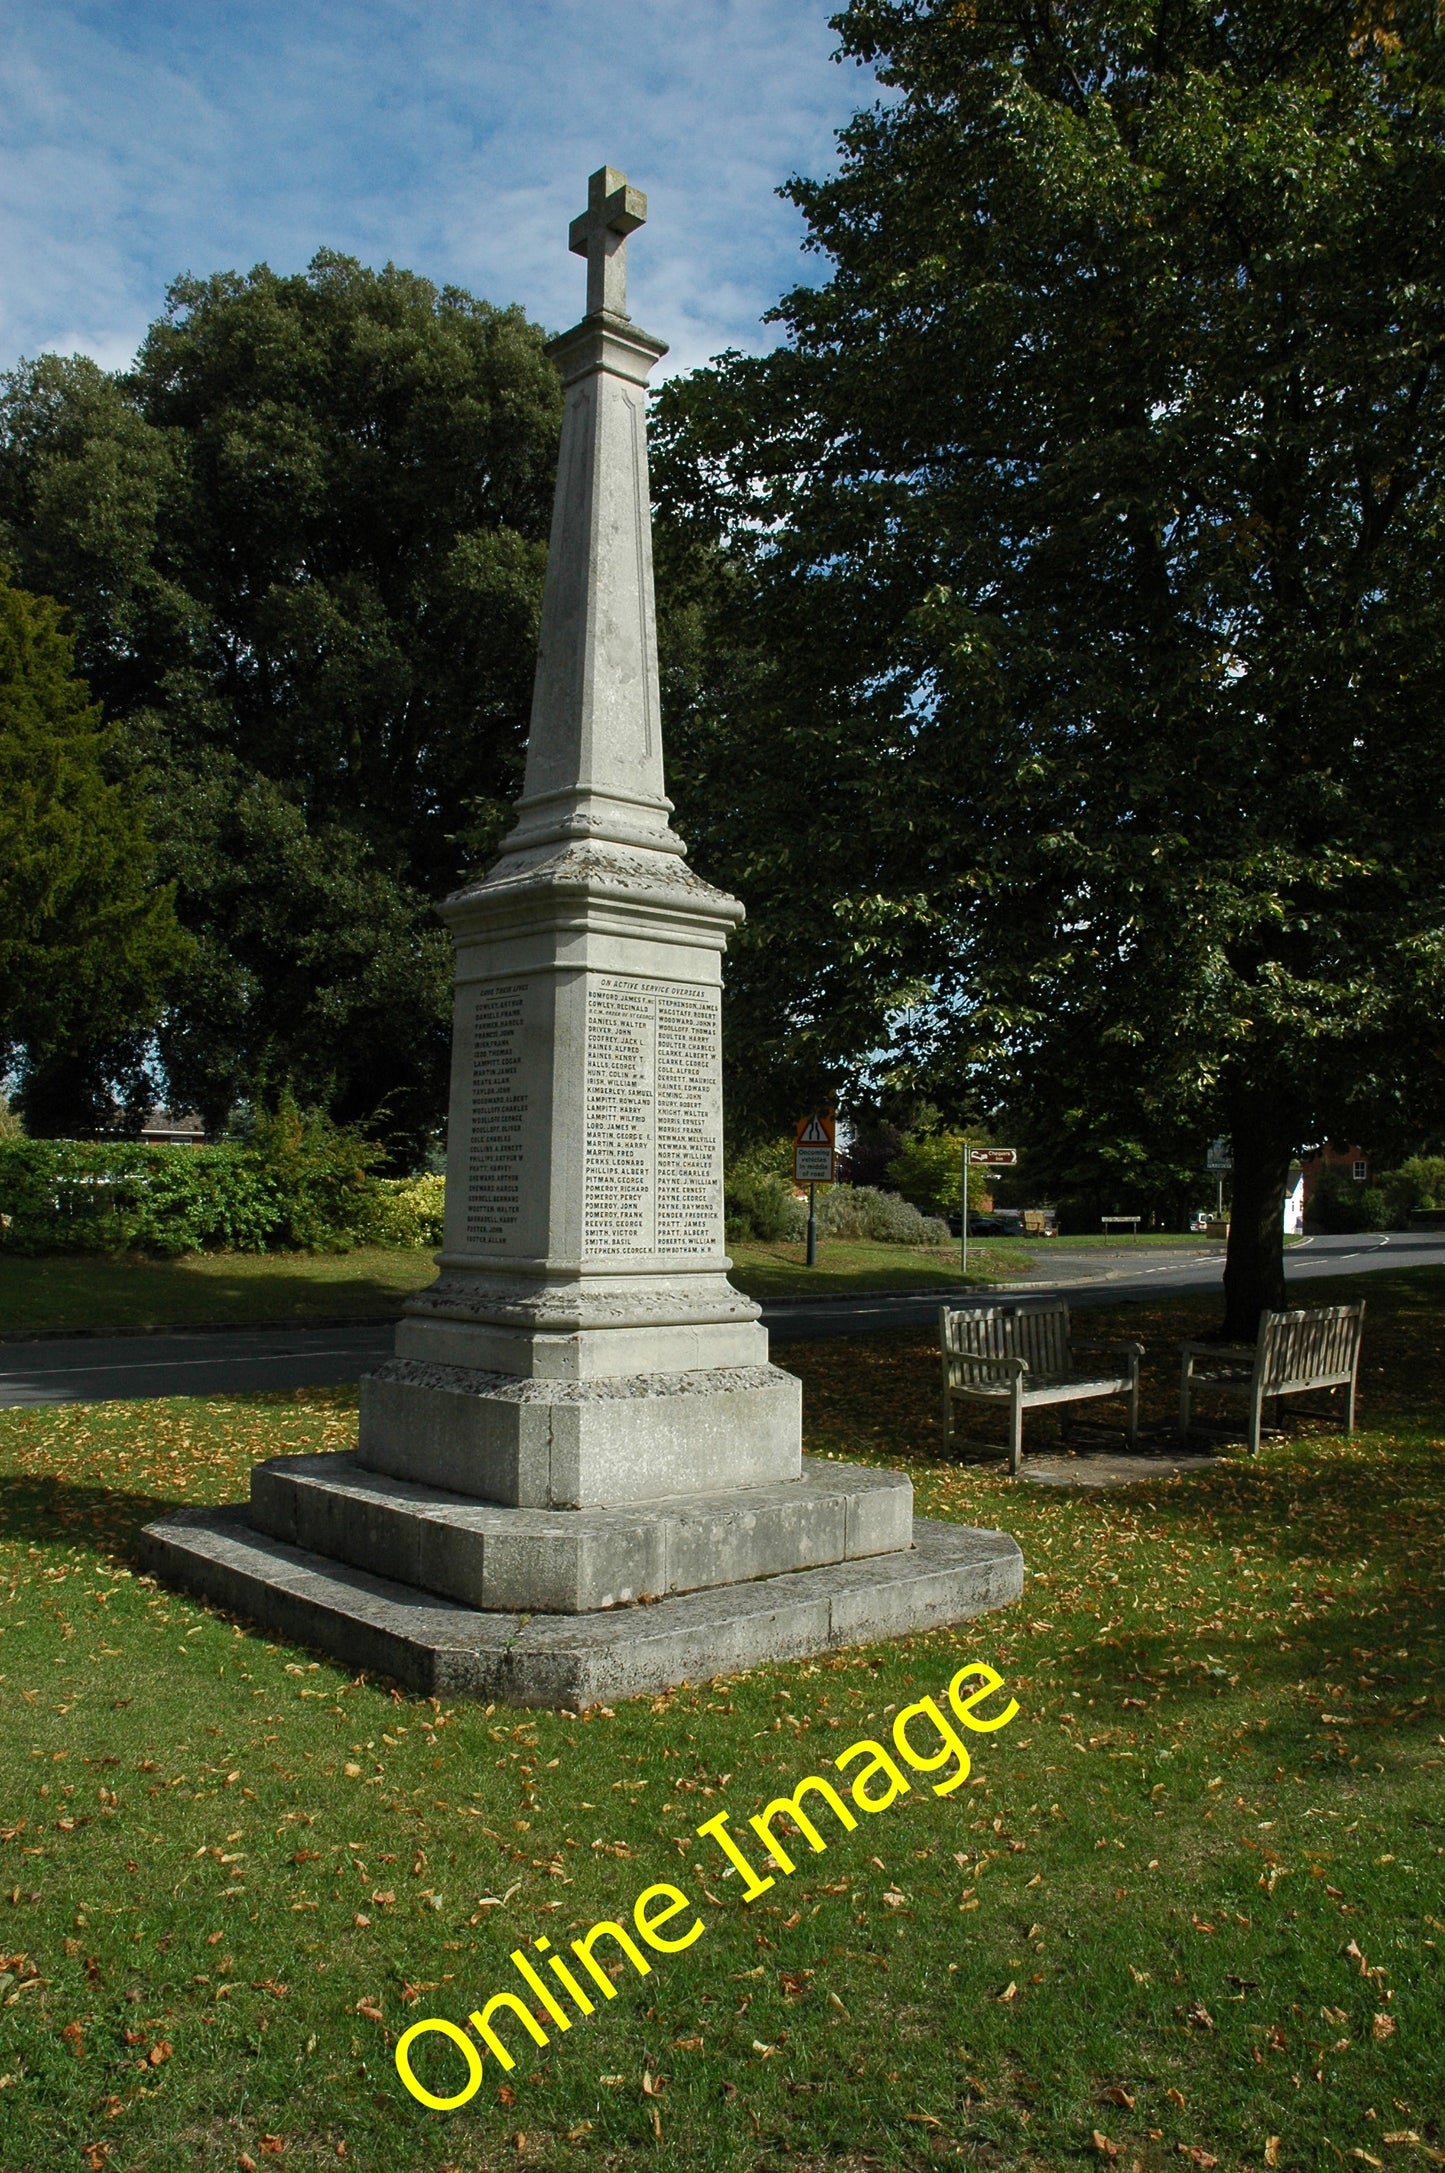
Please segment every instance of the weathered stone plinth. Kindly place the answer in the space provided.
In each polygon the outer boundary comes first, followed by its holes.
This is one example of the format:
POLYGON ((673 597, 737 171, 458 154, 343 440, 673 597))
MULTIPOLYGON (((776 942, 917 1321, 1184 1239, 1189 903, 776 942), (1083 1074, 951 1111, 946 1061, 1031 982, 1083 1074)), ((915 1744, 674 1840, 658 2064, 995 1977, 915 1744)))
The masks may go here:
POLYGON ((253 1470, 250 1520, 260 1531, 348 1565, 388 1575, 476 1608, 579 1613, 904 1549, 912 1544, 912 1489, 901 1475, 816 1461, 807 1463, 799 1480, 786 1485, 671 1497, 624 1508, 530 1512, 478 1503, 469 1497, 376 1475, 346 1454, 277 1459, 253 1470))
POLYGON ((189 1510, 145 1532, 142 1557, 150 1571, 283 1638, 396 1680, 418 1693, 581 1710, 586 1706, 909 1633, 936 1629, 1009 1603, 1022 1591, 1022 1558, 1005 1534, 916 1520, 909 1550, 735 1584, 598 1613, 545 1615, 476 1611, 450 1600, 337 1562, 256 1532, 239 1508, 189 1510))
POLYGON ((551 347, 565 384, 564 420, 524 789, 497 864, 442 905, 457 951, 445 1225, 439 1280, 408 1303, 392 1360, 364 1382, 355 1456, 284 1459, 257 1468, 249 1511, 195 1512, 147 1529, 148 1560, 164 1575, 286 1636, 429 1691, 573 1705, 955 1621, 1017 1596, 1023 1565, 1010 1539, 913 1521, 906 1479, 802 1459, 800 1384, 771 1364, 757 1306, 728 1283, 723 1218, 721 955, 744 909, 688 869, 664 793, 646 458, 646 378, 664 348, 626 316, 622 240, 646 215, 642 196, 604 168, 572 242, 589 260, 588 315, 551 347))
POLYGON ((800 1386, 795 1378, 770 1365, 640 1374, 581 1381, 539 1380, 395 1360, 364 1380, 359 1462, 370 1469, 522 1508, 581 1509, 641 1501, 681 1490, 758 1487, 795 1480, 800 1472, 800 1386))

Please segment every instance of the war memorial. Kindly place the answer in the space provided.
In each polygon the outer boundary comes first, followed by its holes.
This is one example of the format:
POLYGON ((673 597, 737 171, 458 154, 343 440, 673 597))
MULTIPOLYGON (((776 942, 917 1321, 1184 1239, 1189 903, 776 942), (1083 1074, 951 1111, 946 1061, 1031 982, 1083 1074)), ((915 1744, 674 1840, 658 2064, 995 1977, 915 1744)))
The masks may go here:
POLYGON ((800 1383, 770 1362, 757 1306, 729 1284, 724 1246, 720 989, 723 952, 744 908, 690 871, 664 792, 646 444, 646 380, 666 348, 626 314, 626 238, 646 220, 646 199, 612 168, 601 169, 568 239, 587 262, 587 314, 550 347, 565 386, 565 407, 524 787, 496 865, 441 906, 457 949, 445 1236, 438 1280, 409 1303, 390 1362, 364 1381, 356 1452, 275 1459, 255 1467, 246 1506, 186 1510, 146 1530, 147 1567, 271 1632, 423 1691, 569 1708, 959 1621, 1019 1596, 1023 1559, 1006 1534, 916 1519, 905 1475, 802 1456, 800 1383))

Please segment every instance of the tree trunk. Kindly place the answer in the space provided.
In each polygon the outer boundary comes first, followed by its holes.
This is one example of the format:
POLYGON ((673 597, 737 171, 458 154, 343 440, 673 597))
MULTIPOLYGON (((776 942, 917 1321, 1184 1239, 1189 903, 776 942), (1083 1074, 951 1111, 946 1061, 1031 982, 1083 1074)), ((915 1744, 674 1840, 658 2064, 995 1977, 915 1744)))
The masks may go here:
POLYGON ((1281 1134, 1279 1104, 1267 1101, 1236 1104, 1231 1113, 1233 1181, 1229 1235, 1224 1276, 1225 1312, 1222 1333, 1226 1343, 1254 1344, 1262 1311, 1282 1309, 1285 1297, 1283 1262, 1283 1207, 1292 1156, 1292 1142, 1281 1134))

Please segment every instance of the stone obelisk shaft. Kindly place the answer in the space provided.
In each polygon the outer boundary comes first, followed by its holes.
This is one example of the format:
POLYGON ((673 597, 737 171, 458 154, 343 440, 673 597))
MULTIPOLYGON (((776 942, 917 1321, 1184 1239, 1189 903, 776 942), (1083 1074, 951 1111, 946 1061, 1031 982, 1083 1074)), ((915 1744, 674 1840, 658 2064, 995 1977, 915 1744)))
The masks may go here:
POLYGON ((567 385, 557 486, 525 778, 516 828, 502 849, 508 855, 566 839, 591 838, 680 854, 666 823, 671 806, 664 795, 646 447, 646 373, 665 348, 619 321, 590 319, 552 346, 567 385))
MULTIPOLYGON (((796 1383, 770 1366, 757 1307, 729 1285, 724 1247, 720 999, 721 955, 743 909, 688 870, 664 792, 646 449, 646 378, 664 348, 625 316, 625 237, 645 216, 645 198, 604 168, 571 238, 589 262, 589 315, 550 346, 567 390, 524 789, 497 865, 443 907, 458 947, 446 1233, 439 1281, 410 1303, 396 1343, 399 1363, 555 1387, 577 1439, 563 1475, 553 1408, 545 1479, 478 1454, 471 1484, 492 1498, 598 1502, 718 1485, 788 1482, 800 1469, 796 1383)), ((395 1375, 370 1383, 360 1454, 400 1474, 463 1485, 465 1472, 400 1416, 417 1405, 395 1375)), ((475 1415, 514 1394, 502 1385, 469 1406, 475 1415)))
POLYGON ((524 785, 516 828, 503 847, 505 855, 572 838, 591 838, 680 854, 683 848, 666 827, 670 806, 664 795, 646 440, 646 378, 667 346, 633 325, 625 310, 625 237, 646 219, 646 198, 608 167, 590 181, 588 211, 572 225, 571 246, 589 259, 588 316, 549 347, 567 388, 524 785))

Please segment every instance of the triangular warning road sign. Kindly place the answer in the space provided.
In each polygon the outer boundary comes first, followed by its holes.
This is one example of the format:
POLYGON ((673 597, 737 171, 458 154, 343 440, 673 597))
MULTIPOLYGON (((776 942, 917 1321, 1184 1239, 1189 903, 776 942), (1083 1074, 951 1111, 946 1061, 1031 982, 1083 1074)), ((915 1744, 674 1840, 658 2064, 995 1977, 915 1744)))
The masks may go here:
POLYGON ((804 1123, 797 1135, 798 1143, 831 1145, 831 1136, 824 1122, 815 1116, 804 1123))

